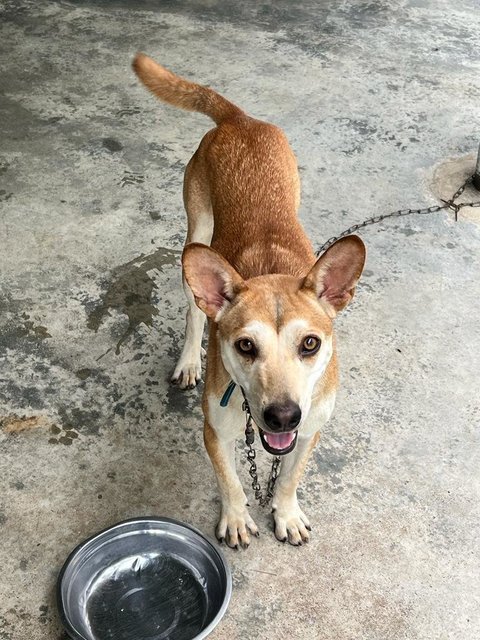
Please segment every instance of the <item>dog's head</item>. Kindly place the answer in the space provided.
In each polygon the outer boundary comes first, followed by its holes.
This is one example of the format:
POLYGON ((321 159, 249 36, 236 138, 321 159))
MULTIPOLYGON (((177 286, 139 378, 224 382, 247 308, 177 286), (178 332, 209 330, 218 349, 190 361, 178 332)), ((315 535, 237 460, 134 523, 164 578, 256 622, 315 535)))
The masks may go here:
POLYGON ((338 312, 345 307, 352 298, 365 261, 365 246, 357 236, 349 236, 333 244, 317 261, 304 278, 280 274, 265 275, 246 280, 218 253, 209 247, 195 243, 186 246, 183 256, 184 273, 198 306, 216 323, 218 340, 224 366, 234 381, 244 389, 255 422, 259 428, 264 447, 271 453, 282 454, 292 450, 296 442, 296 434, 309 414, 315 385, 325 373, 334 352, 333 320, 338 312))

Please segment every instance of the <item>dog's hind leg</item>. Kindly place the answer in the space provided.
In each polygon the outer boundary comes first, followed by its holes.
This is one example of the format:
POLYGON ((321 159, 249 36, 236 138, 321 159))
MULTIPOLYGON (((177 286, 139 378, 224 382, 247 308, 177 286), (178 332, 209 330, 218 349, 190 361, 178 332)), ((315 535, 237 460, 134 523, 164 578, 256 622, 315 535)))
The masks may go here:
MULTIPOLYGON (((211 241, 213 230, 213 220, 212 209, 205 167, 197 151, 186 167, 184 183, 184 202, 188 220, 188 227, 186 245, 192 242, 197 242, 209 245, 211 241)), ((188 304, 186 319, 185 340, 182 352, 172 376, 172 382, 178 384, 182 389, 195 387, 201 378, 201 361, 202 349, 201 345, 205 320, 205 314, 197 307, 192 293, 182 273, 183 285, 188 304)))

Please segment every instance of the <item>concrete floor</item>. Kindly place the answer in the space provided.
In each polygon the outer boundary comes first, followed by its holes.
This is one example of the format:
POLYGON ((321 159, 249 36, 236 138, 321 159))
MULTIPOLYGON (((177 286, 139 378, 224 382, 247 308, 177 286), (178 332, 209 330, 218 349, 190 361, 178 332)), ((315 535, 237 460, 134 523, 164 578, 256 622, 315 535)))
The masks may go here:
MULTIPOLYGON (((178 264, 186 227, 181 198, 182 170, 210 123, 204 117, 161 106, 138 84, 129 67, 133 53, 140 48, 181 74, 216 87, 249 112, 283 126, 297 154, 303 182, 301 218, 316 244, 368 216, 398 208, 435 204, 431 183, 438 163, 474 152, 479 140, 480 15, 469 0, 320 1, 191 0, 59 2, 3 0, 1 6, 0 225, 1 248, 0 432, 0 640, 64 639, 54 607, 54 582, 67 553, 83 538, 119 520, 141 514, 161 514, 185 520, 212 535, 219 507, 213 473, 202 445, 201 388, 184 394, 167 383, 181 344, 185 309, 178 264)), ((311 461, 301 489, 302 505, 314 524, 312 542, 302 549, 281 545, 272 537, 270 513, 251 508, 263 535, 245 552, 225 551, 235 579, 231 607, 211 639, 420 640, 477 640, 480 636, 480 518, 479 365, 480 233, 477 225, 441 214, 390 221, 361 233, 369 249, 368 265, 354 305, 337 322, 343 382, 336 410, 311 461)), ((245 487, 249 476, 242 460, 245 487)))

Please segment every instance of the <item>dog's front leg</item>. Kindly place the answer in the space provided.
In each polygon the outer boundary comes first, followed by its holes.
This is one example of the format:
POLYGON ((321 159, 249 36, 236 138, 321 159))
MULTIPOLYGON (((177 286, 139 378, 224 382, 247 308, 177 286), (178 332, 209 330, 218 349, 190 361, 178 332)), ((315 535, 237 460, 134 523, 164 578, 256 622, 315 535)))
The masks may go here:
POLYGON ((297 488, 310 454, 319 439, 318 431, 313 436, 299 437, 295 450, 282 459, 281 470, 278 477, 272 506, 275 526, 275 535, 278 540, 297 546, 309 541, 309 532, 311 528, 307 518, 298 505, 297 494, 297 488))
POLYGON ((249 532, 255 536, 259 535, 257 526, 249 514, 247 508, 247 499, 235 469, 235 438, 221 439, 213 427, 206 420, 204 431, 204 441, 213 466, 215 471, 220 492, 222 505, 220 519, 216 529, 216 536, 219 541, 225 541, 231 548, 238 548, 239 543, 243 548, 249 547, 250 539, 249 532))

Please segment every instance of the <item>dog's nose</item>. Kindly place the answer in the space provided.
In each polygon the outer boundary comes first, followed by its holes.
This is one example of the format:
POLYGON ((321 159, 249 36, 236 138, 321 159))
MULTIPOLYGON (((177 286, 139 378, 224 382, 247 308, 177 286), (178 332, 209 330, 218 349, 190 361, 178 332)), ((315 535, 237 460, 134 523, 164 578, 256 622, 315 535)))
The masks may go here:
POLYGON ((292 430, 300 423, 301 417, 301 409, 295 402, 291 401, 283 404, 273 404, 266 407, 263 415, 265 423, 273 431, 280 432, 284 432, 292 430))

